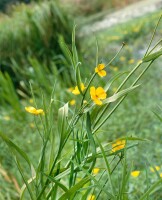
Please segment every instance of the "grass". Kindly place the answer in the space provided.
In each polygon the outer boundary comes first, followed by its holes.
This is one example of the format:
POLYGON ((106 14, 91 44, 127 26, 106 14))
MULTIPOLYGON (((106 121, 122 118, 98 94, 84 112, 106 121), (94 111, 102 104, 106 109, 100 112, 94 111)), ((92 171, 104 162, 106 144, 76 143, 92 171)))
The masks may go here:
MULTIPOLYGON (((97 184, 95 179, 84 166, 81 166, 76 160, 82 159, 78 151, 77 158, 71 161, 71 172, 73 172, 73 167, 76 166, 82 170, 80 177, 86 176, 83 182, 74 187, 86 184, 88 176, 93 180, 92 183, 98 185, 94 192, 96 194, 102 193, 102 198, 107 198, 106 193, 101 191, 103 182, 108 179, 111 184, 109 166, 104 152, 105 148, 103 144, 112 142, 118 138, 125 137, 136 137, 146 139, 149 141, 138 142, 140 141, 128 141, 128 145, 137 145, 126 152, 119 153, 115 158, 116 163, 118 156, 126 155, 127 162, 122 157, 122 162, 115 167, 115 162, 110 166, 116 170, 112 177, 113 179, 112 189, 110 190, 111 194, 118 192, 120 198, 123 191, 128 191, 129 195, 124 194, 123 199, 139 199, 147 188, 152 185, 151 183, 160 180, 157 173, 150 172, 149 166, 153 167, 157 165, 161 167, 161 139, 160 132, 162 124, 155 116, 152 111, 155 111, 160 102, 162 88, 160 87, 161 83, 161 58, 159 58, 148 71, 142 79, 141 83, 142 85, 125 99, 119 108, 103 127, 96 134, 95 143, 102 153, 103 159, 97 160, 96 167, 102 168, 98 175, 98 179, 104 170, 101 166, 106 166, 107 174, 103 173, 104 180, 99 182, 102 185, 97 184), (130 170, 140 170, 141 174, 138 178, 129 177, 129 188, 122 186, 127 183, 123 175, 130 170), (128 169, 126 165, 131 166, 133 160, 133 167, 128 169), (113 185, 119 186, 114 189, 113 185)), ((157 20, 159 13, 155 13, 143 18, 140 18, 122 25, 117 26, 107 31, 101 32, 97 35, 99 47, 99 61, 107 61, 119 50, 121 42, 126 41, 128 46, 124 47, 120 54, 107 70, 108 74, 108 80, 119 72, 130 71, 141 58, 141 53, 146 47, 142 41, 147 40, 150 35, 150 31, 157 20), (133 31, 137 24, 141 25, 138 33, 133 31), (123 34, 123 30, 127 31, 127 34, 123 34), (144 23, 147 20, 153 23, 144 23), (120 39, 114 40, 114 36, 120 39)), ((0 107, 1 111, 0 131, 3 132, 17 144, 26 152, 28 152, 29 157, 34 166, 37 166, 38 157, 42 145, 42 141, 34 124, 34 118, 24 111, 24 107, 28 105, 35 105, 26 97, 20 101, 19 112, 14 107, 14 102, 17 102, 16 97, 13 100, 13 106, 9 101, 4 103, 4 107, 0 107)), ((38 108, 43 107, 44 109, 50 105, 51 99, 54 100, 54 106, 51 111, 52 115, 48 115, 50 124, 52 123, 54 135, 57 139, 56 132, 57 120, 59 120, 58 109, 70 100, 75 99, 78 104, 80 98, 70 93, 66 84, 61 82, 61 77, 54 67, 53 74, 47 73, 45 67, 40 69, 41 63, 37 63, 37 61, 33 61, 32 69, 36 74, 36 78, 29 73, 33 90, 38 108), (52 96, 48 95, 52 92, 53 87, 55 88, 52 96), (57 77, 57 82, 53 80, 57 77), (41 102, 43 98, 45 102, 41 102)), ((82 40, 82 53, 85 58, 83 61, 83 70, 81 67, 81 76, 86 84, 89 80, 83 77, 88 76, 95 66, 95 44, 94 39, 89 37, 82 40)), ((18 183, 22 186, 22 178, 18 175, 14 161, 10 154, 7 158, 5 153, 9 150, 1 141, 0 145, 3 150, 0 154, 1 162, 1 168, 10 175, 14 175, 18 183)), ((0 178, 3 182, 2 198, 17 199, 16 185, 6 180, 7 176, 1 174, 0 178)), ((90 150, 95 156, 94 140, 91 134, 91 124, 92 122, 87 114, 87 119, 85 123, 87 133, 87 137, 91 137, 90 150)), ((122 75, 111 87, 108 93, 108 96, 113 94, 116 90, 117 86, 123 81, 122 75)), ((77 141, 80 136, 78 130, 80 130, 81 124, 75 129, 75 142, 82 151, 82 145, 77 141)), ((62 154, 67 156, 67 150, 71 149, 74 142, 72 136, 70 141, 67 145, 62 154)), ((159 188, 157 191, 151 195, 150 199, 160 199, 162 195, 159 188)), ((98 84, 105 85, 107 82, 107 77, 99 80, 95 80, 92 84, 98 84)), ((36 117, 35 119, 41 132, 43 131, 42 122, 40 123, 36 117)), ((75 106, 70 105, 70 115, 74 114, 75 106)), ((71 173, 71 179, 69 185, 72 187, 74 183, 73 173, 71 173)), ((81 190, 74 199, 83 197, 81 190)), ((52 141, 53 147, 57 146, 58 140, 52 141)), ((126 89, 134 80, 129 79, 130 82, 126 85, 126 89)), ((77 59, 74 55, 73 60, 74 67, 77 59)), ((160 24, 157 33, 160 33, 161 26, 160 24)), ((59 112, 67 112, 65 108, 59 112)), ((141 74, 140 69, 135 75, 141 74)), ((114 103, 112 103, 109 109, 113 108, 114 103)), ((63 127, 64 125, 60 120, 61 125, 58 127, 63 127)), ((77 86, 80 80, 78 76, 77 81, 77 86)), ((27 169, 25 176, 30 172, 27 169)), ((75 51, 75 46, 73 46, 73 54, 75 51)), ((46 155, 50 155, 49 149, 46 155)), ((87 190, 88 192, 85 197, 91 192, 87 190)), ((25 89, 29 92, 29 87, 25 89)), ((155 37, 158 39, 160 34, 155 37)), ((49 128, 50 126, 45 128, 45 130, 49 128)), ((91 119, 96 119, 91 116, 91 119)), ((59 130, 60 133, 64 130, 59 130)), ((111 149, 111 144, 108 148, 111 149)), ((55 148, 53 150, 57 152, 55 148)), ((65 158, 65 162, 68 160, 65 158)), ((89 163, 86 165, 89 167, 89 163)), ((58 169, 61 170, 58 165, 58 169)))

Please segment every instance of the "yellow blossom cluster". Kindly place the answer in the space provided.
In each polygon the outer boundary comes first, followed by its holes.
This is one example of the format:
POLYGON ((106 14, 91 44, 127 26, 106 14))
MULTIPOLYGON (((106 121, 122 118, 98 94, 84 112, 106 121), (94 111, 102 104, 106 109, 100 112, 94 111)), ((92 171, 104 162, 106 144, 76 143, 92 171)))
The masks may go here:
MULTIPOLYGON (((73 91, 72 89, 72 93, 75 95, 79 95, 80 93, 78 86, 77 85, 73 91)), ((85 90, 85 87, 83 83, 81 83, 80 87, 82 92, 85 90)))
POLYGON ((140 175, 140 171, 136 170, 137 171, 132 171, 131 174, 132 177, 138 177, 140 175))
POLYGON ((37 109, 31 106, 27 107, 25 107, 25 110, 30 113, 34 115, 37 115, 44 114, 44 111, 41 109, 37 109))
POLYGON ((100 101, 105 99, 107 95, 104 89, 101 87, 95 88, 94 86, 90 88, 90 92, 91 98, 94 102, 94 103, 98 105, 102 105, 102 101, 100 101))
POLYGON ((87 199, 88 200, 95 200, 95 195, 89 195, 87 199))
POLYGON ((112 152, 115 152, 124 148, 125 147, 126 141, 124 140, 117 140, 116 142, 112 144, 112 152))
MULTIPOLYGON (((97 87, 96 89, 93 85, 91 88, 90 86, 90 94, 91 98, 95 104, 100 105, 104 104, 103 103, 102 100, 106 99, 107 93, 106 95, 106 91, 101 87, 97 87)), ((101 77, 107 76, 106 75, 106 71, 104 70, 105 66, 105 65, 106 64, 102 63, 100 64, 96 67, 95 68, 95 73, 99 75, 101 77)), ((71 88, 67 91, 71 91, 74 95, 78 95, 86 89, 85 85, 82 82, 80 85, 80 91, 78 87, 79 86, 75 86, 75 88, 73 89, 71 88)), ((69 105, 74 105, 76 103, 75 100, 71 100, 69 103, 71 104, 69 105)), ((86 100, 82 101, 85 102, 85 101, 86 100)))
POLYGON ((95 69, 95 72, 101 77, 107 76, 106 75, 106 71, 104 70, 105 66, 105 64, 101 63, 103 64, 99 64, 95 69))

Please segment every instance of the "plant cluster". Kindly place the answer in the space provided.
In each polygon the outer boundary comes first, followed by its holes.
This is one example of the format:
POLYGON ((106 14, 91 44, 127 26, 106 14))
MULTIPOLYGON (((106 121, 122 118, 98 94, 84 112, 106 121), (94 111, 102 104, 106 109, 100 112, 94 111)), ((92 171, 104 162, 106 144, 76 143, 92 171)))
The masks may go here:
MULTIPOLYGON (((33 84, 31 84, 32 95, 35 103, 35 107, 30 107, 26 106, 25 110, 34 116, 35 123, 38 129, 38 133, 42 142, 42 146, 39 158, 37 164, 33 164, 29 155, 4 134, 0 131, 0 136, 6 143, 10 147, 11 151, 14 156, 17 167, 22 177, 24 184, 21 190, 20 199, 29 198, 33 200, 46 199, 57 199, 61 200, 72 199, 111 199, 129 199, 129 182, 130 176, 137 177, 141 174, 139 170, 133 170, 134 166, 128 164, 127 155, 132 148, 137 145, 136 141, 144 141, 144 139, 126 136, 111 142, 101 142, 98 135, 102 133, 102 128, 112 115, 122 103, 129 93, 139 87, 138 82, 153 63, 157 59, 162 55, 162 49, 156 49, 161 41, 151 48, 151 45, 156 31, 156 27, 145 55, 129 73, 120 73, 110 79, 108 78, 106 85, 101 85, 101 78, 109 76, 107 69, 117 57, 125 45, 124 43, 115 56, 107 63, 99 62, 99 51, 97 41, 96 44, 96 54, 95 65, 93 73, 84 82, 80 72, 81 67, 75 42, 75 26, 72 35, 72 46, 71 51, 64 42, 61 43, 62 47, 66 53, 73 69, 73 78, 76 84, 70 89, 72 94, 78 96, 72 104, 76 104, 75 109, 70 109, 68 103, 64 104, 58 111, 57 117, 53 115, 56 101, 54 97, 56 88, 54 87, 48 104, 44 95, 42 95, 43 103, 41 108, 37 106, 33 89, 33 84), (118 79, 123 77, 125 74, 126 76, 123 81, 114 92, 112 96, 108 93, 113 83, 118 79), (131 76, 134 80, 129 87, 124 88, 131 76), (117 170, 119 170, 120 181, 114 177, 117 170), (20 156, 26 163, 26 168, 21 162, 20 156), (54 126, 54 119, 57 119, 57 127, 54 126), (142 68, 138 75, 137 73, 140 68, 142 68)), ((161 185, 162 181, 157 167, 152 168, 157 174, 159 179, 150 186, 145 188, 142 195, 139 198, 140 200, 147 199, 149 195, 154 193, 161 185)))

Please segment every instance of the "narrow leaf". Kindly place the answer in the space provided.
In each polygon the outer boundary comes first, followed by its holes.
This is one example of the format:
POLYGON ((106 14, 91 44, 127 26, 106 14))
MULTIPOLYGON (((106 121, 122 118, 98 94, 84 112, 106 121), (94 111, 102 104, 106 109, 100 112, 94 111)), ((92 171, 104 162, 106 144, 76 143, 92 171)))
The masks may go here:
POLYGON ((89 179, 91 178, 87 177, 85 178, 80 181, 75 185, 72 187, 65 193, 58 199, 60 200, 67 200, 68 199, 74 194, 81 188, 89 181, 91 180, 89 179))
POLYGON ((125 95, 131 92, 138 87, 140 86, 138 85, 131 87, 121 91, 122 92, 119 92, 108 98, 103 101, 104 104, 108 103, 113 102, 125 95))

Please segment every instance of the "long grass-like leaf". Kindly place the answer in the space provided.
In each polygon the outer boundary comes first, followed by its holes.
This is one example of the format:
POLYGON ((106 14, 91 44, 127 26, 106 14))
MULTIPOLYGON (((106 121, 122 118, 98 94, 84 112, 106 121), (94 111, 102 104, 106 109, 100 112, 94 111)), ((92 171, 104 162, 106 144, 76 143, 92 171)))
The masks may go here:
POLYGON ((161 186, 162 187, 161 183, 162 185, 162 180, 159 180, 151 186, 142 196, 142 198, 141 196, 139 200, 145 200, 147 197, 148 196, 151 194, 153 194, 153 192, 160 184, 161 186))
POLYGON ((106 165, 108 178, 111 190, 112 195, 114 196, 115 195, 113 183, 112 184, 111 172, 110 165, 106 156, 104 149, 97 136, 95 134, 95 137, 97 141, 99 146, 104 160, 106 165))
POLYGON ((88 177, 86 177, 84 178, 75 185, 72 187, 58 199, 61 200, 66 200, 70 198, 72 196, 81 188, 88 182, 90 181, 90 178, 88 177))

